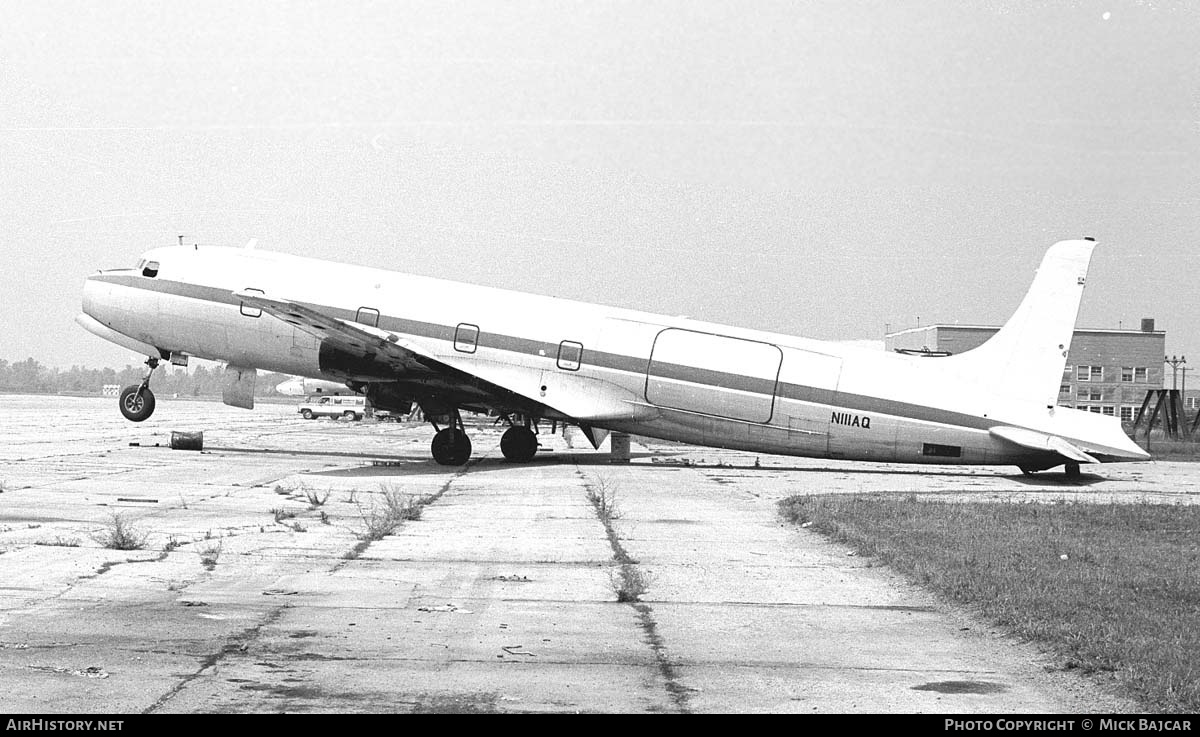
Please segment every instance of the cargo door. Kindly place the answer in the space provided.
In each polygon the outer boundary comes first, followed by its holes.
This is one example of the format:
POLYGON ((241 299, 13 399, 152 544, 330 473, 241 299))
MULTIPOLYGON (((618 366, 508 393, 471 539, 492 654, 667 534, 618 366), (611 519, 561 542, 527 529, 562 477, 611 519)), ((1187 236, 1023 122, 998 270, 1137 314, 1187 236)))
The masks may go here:
POLYGON ((645 395, 647 401, 657 406, 757 423, 768 423, 773 415, 776 389, 782 360, 782 350, 773 344, 677 328, 667 328, 657 334, 647 368, 645 395))

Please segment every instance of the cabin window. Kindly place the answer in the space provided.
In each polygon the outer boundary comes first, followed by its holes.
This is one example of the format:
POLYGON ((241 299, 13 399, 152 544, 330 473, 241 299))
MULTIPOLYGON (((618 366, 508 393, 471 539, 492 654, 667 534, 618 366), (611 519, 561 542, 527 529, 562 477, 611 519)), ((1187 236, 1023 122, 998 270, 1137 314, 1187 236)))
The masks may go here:
MULTIPOLYGON (((259 308, 240 302, 240 311, 242 315, 249 317, 257 318, 261 316, 262 310, 259 308)), ((262 289, 248 288, 243 291, 261 294, 265 294, 262 289)))
POLYGON ((477 350, 479 331, 479 327, 472 324, 463 323, 458 325, 455 332, 454 345, 455 350, 466 353, 473 353, 477 350))
POLYGON ((956 458, 961 457, 962 453, 961 446, 943 445, 939 444, 925 443, 923 446, 923 455, 935 457, 951 457, 956 458))
POLYGON ((559 347, 557 360, 557 364, 560 369, 572 371, 577 371, 581 367, 583 344, 572 341, 562 341, 559 347))
POLYGON ((378 327, 380 312, 375 309, 367 307, 362 307, 357 310, 355 321, 372 327, 378 327))
POLYGON ((159 267, 159 262, 151 261, 145 264, 141 272, 143 276, 153 278, 158 275, 159 267))

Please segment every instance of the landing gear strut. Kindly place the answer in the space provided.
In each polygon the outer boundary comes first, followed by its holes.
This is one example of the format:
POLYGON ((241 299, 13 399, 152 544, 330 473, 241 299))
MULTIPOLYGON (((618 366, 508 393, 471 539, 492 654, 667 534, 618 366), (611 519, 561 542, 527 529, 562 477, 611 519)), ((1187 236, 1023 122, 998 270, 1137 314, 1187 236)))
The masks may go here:
POLYGON ((154 370, 159 366, 159 358, 149 357, 146 362, 149 369, 143 381, 138 385, 129 385, 122 390, 119 397, 119 407, 122 414, 129 420, 135 422, 142 422, 151 416, 155 408, 155 398, 149 387, 149 383, 154 370))
POLYGON ((435 461, 441 465, 464 465, 470 457, 472 448, 470 440, 465 431, 459 410, 455 407, 450 414, 451 427, 439 429, 436 423, 430 420, 437 431, 431 443, 431 452, 435 461))

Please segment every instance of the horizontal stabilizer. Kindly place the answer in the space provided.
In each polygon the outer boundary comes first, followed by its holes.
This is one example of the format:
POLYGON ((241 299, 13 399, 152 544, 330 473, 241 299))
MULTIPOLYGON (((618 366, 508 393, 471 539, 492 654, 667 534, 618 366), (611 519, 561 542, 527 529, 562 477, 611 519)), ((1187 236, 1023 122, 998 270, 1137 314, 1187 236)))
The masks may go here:
POLYGON ((990 433, 995 436, 1024 447, 1036 450, 1055 452, 1069 460, 1087 463, 1099 463, 1100 461, 1078 447, 1061 437, 1023 428, 1008 426, 997 426, 989 429, 990 433))

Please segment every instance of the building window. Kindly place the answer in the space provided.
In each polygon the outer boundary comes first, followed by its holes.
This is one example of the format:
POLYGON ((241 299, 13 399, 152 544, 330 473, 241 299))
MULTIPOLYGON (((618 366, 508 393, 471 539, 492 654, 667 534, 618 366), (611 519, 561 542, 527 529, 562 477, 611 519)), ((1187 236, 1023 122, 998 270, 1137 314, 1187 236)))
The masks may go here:
POLYGON ((1147 367, 1122 367, 1121 372, 1121 381, 1129 383, 1147 383, 1147 367))
POLYGON ((1071 390, 1071 384, 1061 384, 1060 387, 1060 394, 1069 394, 1071 390))
POLYGON ((1077 399, 1085 401, 1101 401, 1103 398, 1103 392, 1100 390, 1082 388, 1077 391, 1077 399))
POLYGON ((1119 415, 1122 422, 1133 422, 1136 416, 1136 408, 1131 405, 1124 405, 1119 408, 1119 415))
POLYGON ((1185 400, 1185 407, 1188 409, 1200 409, 1200 397, 1186 397, 1185 400))
POLYGON ((1083 382, 1091 381, 1092 382, 1103 382, 1103 366, 1096 366, 1080 365, 1076 367, 1076 377, 1078 381, 1083 382))
POLYGON ((1102 414, 1108 416, 1115 416, 1115 410, 1114 406, 1110 405, 1105 405, 1101 407, 1102 414))

